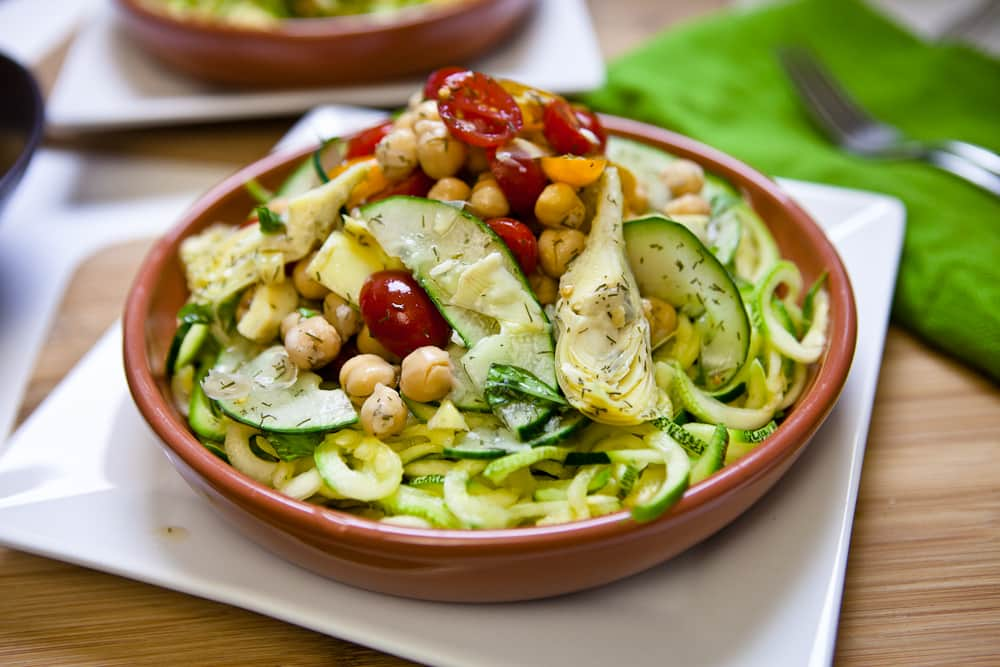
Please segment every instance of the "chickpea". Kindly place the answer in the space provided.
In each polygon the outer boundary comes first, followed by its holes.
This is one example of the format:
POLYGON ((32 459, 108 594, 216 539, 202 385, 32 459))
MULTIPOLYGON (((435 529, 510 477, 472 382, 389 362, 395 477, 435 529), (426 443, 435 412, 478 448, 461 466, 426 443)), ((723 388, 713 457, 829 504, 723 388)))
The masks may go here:
POLYGON ((334 327, 344 341, 360 331, 362 326, 361 314, 345 300, 337 294, 330 292, 325 297, 323 303, 323 310, 324 316, 334 327))
POLYGON ((421 167, 428 176, 434 179, 439 179, 452 176, 460 170, 465 161, 466 155, 465 145, 450 135, 441 123, 441 132, 436 129, 420 135, 417 145, 417 156, 421 167))
POLYGON ((367 326, 363 326, 361 330, 357 335, 356 344, 360 352, 375 355, 392 362, 399 362, 399 357, 383 346, 371 333, 367 326))
POLYGON ((702 196, 695 194, 685 194, 668 202, 663 209, 666 214, 671 215, 711 215, 711 208, 708 202, 702 196))
POLYGON ((564 183, 551 183, 545 187, 536 201, 534 209, 535 216, 542 225, 553 228, 564 227, 575 229, 581 228, 585 221, 585 205, 572 187, 564 183))
POLYGON ((414 110, 407 110, 399 115, 393 122, 393 129, 408 129, 413 130, 416 122, 419 118, 414 110))
POLYGON ((316 254, 314 253, 304 258, 296 263, 292 273, 292 278, 293 284, 301 296, 307 299, 322 299, 330 291, 326 287, 317 281, 313 276, 308 273, 307 269, 316 254))
POLYGON ((341 339, 335 328, 323 317, 318 315, 303 320, 290 328, 284 339, 284 344, 290 358, 299 368, 310 369, 318 368, 327 364, 338 356, 341 346, 341 339))
POLYGON ((435 346, 424 346, 415 350, 405 357, 402 362, 400 380, 400 390, 408 397, 420 402, 429 402, 444 398, 452 389, 453 379, 450 358, 447 352, 435 346))
POLYGON ((644 314, 650 325, 651 343, 655 346, 669 337, 675 329, 677 324, 677 314, 675 308, 670 304, 656 297, 642 298, 642 305, 644 314))
POLYGON ((431 188, 427 195, 429 199, 433 199, 441 201, 464 201, 468 199, 471 193, 471 189, 465 182, 458 178, 452 177, 446 177, 437 181, 431 188))
POLYGON ((565 272, 570 262, 578 256, 584 249, 586 237, 581 231, 569 229, 547 229, 542 232, 538 240, 539 261, 543 271, 551 278, 558 278, 565 272))
POLYGON ((360 413, 360 421, 366 433, 377 438, 382 438, 398 434, 405 427, 408 411, 399 394, 394 390, 379 382, 362 405, 360 413))
POLYGON ((441 122, 441 118, 439 113, 437 101, 435 100, 425 100, 418 104, 415 110, 416 120, 433 121, 441 122))
POLYGON ((339 379, 341 387, 350 397, 358 399, 370 396, 378 383, 393 388, 396 384, 396 369, 390 364, 379 356, 372 354, 361 354, 346 361, 340 370, 339 379))
POLYGON ((506 216, 510 211, 510 206, 497 181, 490 174, 483 174, 479 179, 470 194, 468 210, 474 215, 483 219, 506 216))
POLYGON ((283 318, 280 324, 280 334, 283 341, 290 330, 302 321, 302 315, 297 311, 293 311, 283 318))
POLYGON ((554 304, 558 297, 558 281, 548 276, 541 272, 537 272, 528 276, 529 283, 539 301, 543 305, 554 304))
POLYGON ((679 197, 685 194, 699 194, 704 186, 704 172, 701 166, 689 160, 679 159, 666 166, 661 173, 662 180, 669 188, 673 197, 679 197))
POLYGON ((484 148, 476 146, 468 146, 466 163, 465 167, 468 172, 477 175, 489 171, 489 158, 484 148))
POLYGON ((375 153, 378 164, 386 178, 392 181, 401 180, 410 174, 417 164, 417 141, 415 133, 408 129, 394 129, 377 144, 375 153))

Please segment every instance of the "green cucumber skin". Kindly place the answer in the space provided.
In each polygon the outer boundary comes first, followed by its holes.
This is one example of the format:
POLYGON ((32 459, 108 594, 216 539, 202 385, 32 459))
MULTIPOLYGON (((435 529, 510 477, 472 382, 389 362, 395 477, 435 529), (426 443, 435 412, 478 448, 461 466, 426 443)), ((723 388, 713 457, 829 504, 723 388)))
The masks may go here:
POLYGON ((681 224, 660 216, 652 216, 630 221, 623 226, 629 261, 641 293, 645 296, 662 299, 696 320, 696 326, 708 328, 702 331, 703 344, 700 354, 702 373, 707 374, 706 387, 710 390, 722 389, 745 365, 749 351, 751 335, 749 319, 740 293, 729 273, 691 231, 681 224))
POLYGON ((225 423, 213 412, 212 403, 205 395, 201 385, 202 378, 207 374, 208 364, 206 364, 204 369, 196 374, 189 404, 188 419, 191 429, 200 437, 213 442, 221 442, 225 440, 226 430, 225 423))
POLYGON ((703 454, 693 465, 690 474, 690 484, 693 485, 705 479, 723 467, 729 442, 729 432, 723 425, 717 425, 711 438, 703 454))

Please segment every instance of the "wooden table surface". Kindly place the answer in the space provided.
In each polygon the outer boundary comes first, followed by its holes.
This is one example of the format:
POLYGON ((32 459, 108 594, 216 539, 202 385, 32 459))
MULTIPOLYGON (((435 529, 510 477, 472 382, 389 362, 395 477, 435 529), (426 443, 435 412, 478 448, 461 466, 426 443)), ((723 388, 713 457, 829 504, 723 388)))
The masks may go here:
MULTIPOLYGON (((888 336, 866 454, 849 559, 835 663, 839 666, 904 665, 1000 665, 1000 392, 990 381, 948 360, 894 326, 888 336)), ((406 665, 406 661, 242 610, 20 552, 0 548, 0 665, 406 665)), ((31 380, 20 416, 23 420, 119 314, 126 289, 148 244, 141 241, 103 251, 85 263, 72 281, 31 380)), ((180 158, 231 162, 234 168, 265 153, 291 124, 288 119, 104 134, 49 143, 124 156, 180 158)), ((590 1, 604 54, 613 56, 674 21, 718 8, 723 0, 661 2, 657 0, 590 1)), ((43 83, 51 83, 62 53, 56 53, 37 68, 43 83)))

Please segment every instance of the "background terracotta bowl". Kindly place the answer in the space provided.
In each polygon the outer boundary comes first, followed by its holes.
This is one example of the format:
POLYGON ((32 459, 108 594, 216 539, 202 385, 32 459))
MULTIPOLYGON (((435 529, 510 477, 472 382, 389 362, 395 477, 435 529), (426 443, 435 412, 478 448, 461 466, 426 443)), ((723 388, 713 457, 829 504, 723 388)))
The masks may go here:
POLYGON ((834 406, 845 381, 855 348, 856 314, 850 283, 837 253, 814 222, 770 180, 740 162, 685 137, 633 121, 604 116, 608 131, 649 143, 694 160, 737 185, 772 229, 784 256, 797 263, 808 285, 826 270, 831 300, 830 342, 803 395, 776 433, 744 458, 689 489, 679 503, 658 520, 639 525, 626 512, 555 526, 479 531, 451 531, 390 526, 299 501, 252 481, 210 453, 190 433, 185 420, 172 406, 163 364, 176 323, 175 314, 187 297, 183 272, 177 256, 179 242, 216 221, 241 221, 253 204, 242 186, 250 177, 275 187, 304 154, 272 155, 242 170, 208 192, 152 250, 142 266, 127 302, 124 324, 125 368, 130 389, 142 414, 162 440, 164 450, 181 475, 231 523, 250 538, 288 560, 339 581, 372 590, 416 598, 451 601, 505 601, 546 597, 608 583, 657 565, 715 533, 745 511, 777 481, 799 455, 834 406))
POLYGON ((249 87, 299 87, 375 81, 417 73, 425 73, 442 65, 463 63, 489 50, 512 32, 532 9, 535 0, 469 0, 438 6, 408 8, 395 14, 283 20, 272 27, 252 28, 178 18, 149 9, 141 0, 115 0, 124 26, 140 46, 165 63, 192 76, 212 82, 249 87))

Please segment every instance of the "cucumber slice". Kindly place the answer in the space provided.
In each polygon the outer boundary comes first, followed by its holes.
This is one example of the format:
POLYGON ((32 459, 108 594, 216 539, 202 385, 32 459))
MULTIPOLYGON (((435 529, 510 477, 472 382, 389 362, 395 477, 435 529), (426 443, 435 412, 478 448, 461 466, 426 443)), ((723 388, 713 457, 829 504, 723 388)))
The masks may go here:
MULTIPOLYGON (((231 419, 266 432, 285 433, 289 434, 326 432, 336 430, 357 422, 358 416, 347 395, 340 389, 327 390, 320 388, 321 378, 314 373, 301 371, 292 385, 284 388, 262 388, 256 385, 248 396, 242 398, 217 401, 217 405, 231 419)), ((263 364, 273 358, 266 350, 255 358, 239 366, 237 372, 252 378, 257 373, 263 371, 263 364)), ((216 368, 224 368, 232 364, 232 352, 227 350, 216 364, 216 368)))
POLYGON ((623 227, 629 260, 642 295, 663 299, 693 319, 700 333, 701 345, 699 353, 700 366, 705 388, 712 391, 722 388, 743 368, 749 354, 751 333, 749 321, 740 293, 729 274, 707 248, 683 225, 658 215, 629 222, 623 227))
POLYGON ((211 401, 205 396, 201 383, 208 371, 208 364, 196 374, 193 385, 189 405, 188 420, 192 430, 202 439, 217 442, 224 442, 226 435, 227 425, 224 419, 219 417, 213 410, 211 401))

